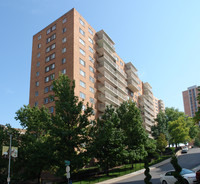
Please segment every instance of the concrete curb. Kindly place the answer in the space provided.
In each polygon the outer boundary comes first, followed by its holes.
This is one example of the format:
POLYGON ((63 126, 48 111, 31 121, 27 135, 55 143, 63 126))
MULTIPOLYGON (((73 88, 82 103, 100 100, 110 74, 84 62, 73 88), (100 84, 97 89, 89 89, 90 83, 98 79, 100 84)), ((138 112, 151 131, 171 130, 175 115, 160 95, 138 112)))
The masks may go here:
MULTIPOLYGON (((140 169, 142 170, 139 170, 135 172, 122 176, 115 178, 103 181, 104 182, 98 182, 98 184, 114 184, 114 183, 119 181, 125 179, 138 175, 144 173, 145 169, 140 169)), ((150 170, 152 170, 169 162, 171 158, 167 159, 161 162, 150 167, 150 170)), ((200 169, 200 165, 194 168, 193 169, 195 172, 200 169)), ((177 156, 181 155, 181 150, 177 152, 176 155, 177 156)))

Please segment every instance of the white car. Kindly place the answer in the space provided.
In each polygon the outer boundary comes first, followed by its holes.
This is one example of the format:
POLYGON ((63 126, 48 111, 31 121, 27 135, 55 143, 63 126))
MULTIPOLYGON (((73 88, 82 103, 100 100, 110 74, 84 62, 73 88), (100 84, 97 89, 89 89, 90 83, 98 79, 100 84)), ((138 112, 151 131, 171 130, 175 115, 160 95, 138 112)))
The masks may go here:
MULTIPOLYGON (((185 183, 183 184, 192 184, 196 183, 196 173, 194 171, 187 169, 183 168, 180 174, 184 177, 185 181, 185 183)), ((176 171, 172 170, 165 173, 166 174, 161 175, 160 182, 161 180, 161 184, 175 184, 176 180, 177 181, 175 177, 174 178, 173 173, 176 171)))

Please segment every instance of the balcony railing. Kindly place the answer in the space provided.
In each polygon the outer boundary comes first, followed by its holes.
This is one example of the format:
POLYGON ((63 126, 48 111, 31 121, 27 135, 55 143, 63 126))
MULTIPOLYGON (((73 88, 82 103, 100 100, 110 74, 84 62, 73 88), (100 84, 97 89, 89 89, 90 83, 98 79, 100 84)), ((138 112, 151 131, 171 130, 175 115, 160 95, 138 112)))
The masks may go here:
POLYGON ((128 82, 128 86, 132 91, 137 92, 139 91, 139 88, 137 84, 134 80, 129 79, 128 82))
POLYGON ((104 54, 104 50, 105 51, 114 59, 113 51, 104 43, 100 44, 99 45, 99 49, 98 47, 97 52, 101 53, 99 54, 104 54))

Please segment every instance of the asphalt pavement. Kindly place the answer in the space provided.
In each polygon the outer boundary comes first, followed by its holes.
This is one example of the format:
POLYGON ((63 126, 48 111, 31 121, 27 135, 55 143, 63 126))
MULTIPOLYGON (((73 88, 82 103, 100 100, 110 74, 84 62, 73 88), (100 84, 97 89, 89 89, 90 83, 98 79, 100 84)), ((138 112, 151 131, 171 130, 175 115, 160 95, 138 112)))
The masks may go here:
MULTIPOLYGON (((100 184, 114 184, 118 183, 123 180, 128 180, 128 179, 133 177, 144 173, 145 169, 140 169, 142 170, 139 170, 135 172, 119 177, 108 180, 101 182, 97 183, 100 184)), ((161 162, 150 167, 150 171, 156 170, 155 169, 160 167, 168 163, 169 163, 171 158, 167 159, 161 162)), ((196 171, 200 169, 200 165, 197 166, 193 168, 191 169, 195 171, 196 171)), ((180 151, 176 154, 177 156, 181 155, 181 151, 180 151)), ((135 182, 131 182, 129 183, 133 183, 135 182)))

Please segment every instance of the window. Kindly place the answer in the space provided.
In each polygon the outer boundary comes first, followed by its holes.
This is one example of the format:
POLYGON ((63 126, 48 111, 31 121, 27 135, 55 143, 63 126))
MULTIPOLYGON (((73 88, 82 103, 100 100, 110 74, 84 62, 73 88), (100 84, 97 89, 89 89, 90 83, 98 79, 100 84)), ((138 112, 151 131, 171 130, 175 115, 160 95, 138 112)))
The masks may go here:
POLYGON ((85 56, 85 51, 80 48, 80 53, 85 56))
POLYGON ((50 28, 46 30, 48 31, 46 33, 48 34, 56 29, 56 25, 54 25, 50 28))
POLYGON ((65 43, 67 39, 66 38, 65 36, 62 40, 62 43, 65 43))
POLYGON ((85 61, 80 58, 79 60, 81 65, 85 66, 85 61))
POLYGON ((85 24, 80 18, 79 20, 80 24, 84 26, 85 26, 85 24))
POLYGON ((40 66, 40 62, 37 62, 36 66, 39 67, 40 66))
POLYGON ((92 35, 93 35, 93 31, 89 28, 88 29, 89 33, 92 35))
POLYGON ((44 104, 47 104, 49 101, 48 97, 46 98, 44 98, 44 104))
POLYGON ((93 84, 95 81, 93 77, 89 76, 89 79, 93 84))
POLYGON ((49 71, 49 67, 48 65, 45 69, 45 72, 48 72, 49 71))
POLYGON ((90 56, 89 55, 89 60, 93 63, 94 63, 94 59, 90 56))
POLYGON ((51 74, 50 77, 51 81, 52 80, 55 78, 55 74, 51 74))
POLYGON ((62 24, 63 23, 67 22, 67 18, 65 18, 62 20, 62 24))
POLYGON ((62 33, 65 33, 66 32, 66 28, 63 28, 62 33))
POLYGON ((45 82, 49 82, 49 76, 48 76, 46 77, 45 78, 45 82))
POLYGON ((84 93, 80 92, 80 98, 85 99, 86 97, 86 95, 84 93))
POLYGON ((36 72, 36 76, 38 77, 39 76, 39 72, 36 72))
POLYGON ((83 86, 81 87, 86 88, 86 86, 85 82, 84 82, 80 80, 80 86, 83 86))
POLYGON ((50 46, 46 48, 46 52, 50 52, 49 51, 54 49, 56 46, 55 42, 54 44, 53 44, 50 46))
POLYGON ((80 69, 80 74, 85 77, 85 72, 84 71, 80 69))
POLYGON ((50 113, 53 113, 54 111, 54 107, 53 106, 49 108, 50 113))
POLYGON ((66 48, 63 48, 62 51, 62 53, 65 53, 66 52, 66 48))
POLYGON ((52 30, 53 32, 56 28, 56 25, 52 26, 52 30))
POLYGON ((90 96, 90 103, 94 104, 95 102, 94 103, 94 98, 91 98, 90 96))
POLYGON ((55 58, 55 53, 51 54, 53 55, 50 55, 51 60, 55 58))
POLYGON ((41 39, 41 35, 39 35, 38 38, 39 41, 41 39))
POLYGON ((35 83, 38 88, 39 85, 39 81, 35 81, 37 82, 35 83))
POLYGON ((56 34, 51 35, 48 39, 47 37, 46 43, 48 43, 55 39, 56 38, 56 34))
POLYGON ((52 54, 47 57, 46 57, 45 61, 48 62, 53 59, 55 58, 55 53, 52 54))
POLYGON ((66 74, 66 69, 64 69, 60 72, 63 74, 66 74))
POLYGON ((49 34, 51 32, 51 28, 50 28, 47 30, 47 34, 49 34))
POLYGON ((49 87, 45 87, 44 89, 44 93, 47 93, 49 91, 49 87))
POLYGON ((35 105, 36 108, 38 106, 38 102, 36 100, 35 105))
POLYGON ((89 37, 88 39, 91 44, 93 44, 93 40, 89 37))
POLYGON ((38 44, 38 48, 41 48, 41 44, 38 44))
POLYGON ((66 58, 62 58, 62 64, 66 63, 66 58))
POLYGON ((89 50, 92 54, 94 52, 92 48, 89 46, 89 50))
POLYGON ((37 97, 39 93, 38 92, 37 90, 35 93, 36 98, 37 97))
POLYGON ((54 63, 51 65, 51 69, 54 69, 55 68, 55 64, 54 63))
POLYGON ((51 46, 51 50, 53 50, 54 49, 56 45, 54 44, 52 45, 51 46))
POLYGON ((79 42, 83 45, 85 46, 85 42, 80 38, 79 37, 79 42))
POLYGON ((50 47, 47 47, 46 50, 46 52, 49 52, 50 51, 50 47))
POLYGON ((123 64, 120 60, 120 65, 123 66, 123 64))
POLYGON ((46 57, 45 61, 48 62, 50 61, 50 56, 46 57))
POLYGON ((79 32, 84 36, 85 36, 85 32, 80 28, 79 27, 79 32))
POLYGON ((50 91, 54 90, 53 89, 53 85, 52 85, 49 87, 50 91))
POLYGON ((94 73, 94 69, 90 66, 89 65, 89 70, 93 73, 94 73))
POLYGON ((40 53, 38 53, 37 56, 38 59, 40 57, 40 53))
POLYGON ((90 92, 94 93, 94 88, 90 87, 89 90, 90 88, 90 92))

